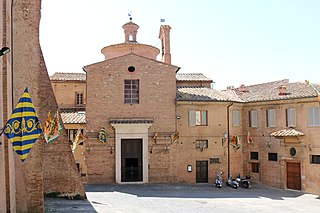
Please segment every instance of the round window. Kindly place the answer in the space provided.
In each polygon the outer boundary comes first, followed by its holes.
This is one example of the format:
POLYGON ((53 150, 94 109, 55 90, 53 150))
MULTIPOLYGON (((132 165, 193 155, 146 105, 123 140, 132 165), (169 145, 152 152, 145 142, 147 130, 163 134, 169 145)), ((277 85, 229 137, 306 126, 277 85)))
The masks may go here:
POLYGON ((129 72, 134 72, 135 71, 135 67, 133 66, 129 66, 128 69, 129 72))
POLYGON ((291 149, 290 147, 290 154, 291 156, 295 156, 296 154, 296 149, 292 147, 291 149))

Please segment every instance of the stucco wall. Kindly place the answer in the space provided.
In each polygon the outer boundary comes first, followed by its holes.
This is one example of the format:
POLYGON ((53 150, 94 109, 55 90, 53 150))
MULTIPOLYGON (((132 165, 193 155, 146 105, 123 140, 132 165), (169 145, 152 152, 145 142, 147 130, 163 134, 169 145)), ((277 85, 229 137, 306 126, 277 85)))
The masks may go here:
POLYGON ((86 102, 86 83, 84 82, 72 81, 70 82, 51 82, 52 86, 55 96, 57 100, 57 104, 61 107, 68 107, 75 106, 76 104, 76 93, 83 93, 83 95, 84 105, 86 102))

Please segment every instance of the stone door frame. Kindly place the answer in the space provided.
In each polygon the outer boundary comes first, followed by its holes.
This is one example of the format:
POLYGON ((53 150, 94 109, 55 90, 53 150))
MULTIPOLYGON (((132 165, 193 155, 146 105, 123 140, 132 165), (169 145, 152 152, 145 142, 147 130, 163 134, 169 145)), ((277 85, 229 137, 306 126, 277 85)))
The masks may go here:
POLYGON ((153 124, 111 124, 115 130, 115 143, 116 141, 115 150, 115 182, 119 184, 123 183, 127 184, 134 183, 148 183, 148 130, 151 126, 153 124), (121 179, 121 140, 123 139, 142 139, 142 167, 143 171, 142 172, 142 181, 136 182, 122 182, 121 179))

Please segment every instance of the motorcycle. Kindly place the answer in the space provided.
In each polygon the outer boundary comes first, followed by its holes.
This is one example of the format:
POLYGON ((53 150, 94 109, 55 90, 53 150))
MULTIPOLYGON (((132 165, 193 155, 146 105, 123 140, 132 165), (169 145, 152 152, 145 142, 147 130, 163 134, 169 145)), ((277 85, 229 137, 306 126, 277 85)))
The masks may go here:
POLYGON ((223 184, 222 176, 222 172, 220 172, 220 173, 216 175, 215 184, 216 187, 218 188, 222 188, 223 184))
POLYGON ((233 180, 231 175, 230 175, 226 183, 226 185, 235 189, 237 189, 239 187, 239 183, 235 180, 233 180))
POLYGON ((236 178, 236 182, 237 181, 239 186, 243 188, 249 188, 250 186, 250 182, 248 178, 244 177, 240 177, 240 173, 236 178))

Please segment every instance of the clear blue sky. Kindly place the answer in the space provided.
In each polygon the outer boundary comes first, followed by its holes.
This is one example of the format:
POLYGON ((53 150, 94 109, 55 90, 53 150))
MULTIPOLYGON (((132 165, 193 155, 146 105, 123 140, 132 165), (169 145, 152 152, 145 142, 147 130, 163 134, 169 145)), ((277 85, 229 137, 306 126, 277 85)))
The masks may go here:
POLYGON ((102 61, 104 58, 100 51, 104 46, 124 42, 123 24, 129 21, 128 12, 132 11, 133 22, 140 26, 137 37, 137 42, 160 47, 159 33, 160 19, 165 19, 167 24, 171 26, 171 42, 172 64, 181 67, 180 72, 202 73, 215 80, 214 89, 223 89, 231 85, 237 87, 241 84, 247 85, 285 79, 290 79, 291 82, 308 80, 314 83, 320 83, 320 0, 172 0, 75 0, 42 0, 42 11, 40 29, 40 40, 48 71, 50 76, 56 72, 82 72, 83 66, 102 61))

